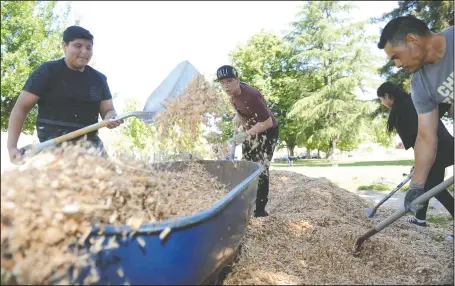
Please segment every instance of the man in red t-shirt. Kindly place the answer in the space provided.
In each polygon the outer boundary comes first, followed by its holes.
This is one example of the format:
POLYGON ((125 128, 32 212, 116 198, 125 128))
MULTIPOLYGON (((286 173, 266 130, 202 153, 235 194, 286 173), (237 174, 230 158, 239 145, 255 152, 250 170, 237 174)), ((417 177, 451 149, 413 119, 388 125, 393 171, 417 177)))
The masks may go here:
POLYGON ((219 81, 223 89, 230 97, 231 103, 236 111, 236 114, 233 121, 235 130, 235 134, 233 140, 238 144, 242 144, 242 156, 247 160, 262 163, 266 170, 259 176, 259 180, 256 201, 256 209, 254 213, 255 217, 261 217, 269 215, 264 209, 268 201, 269 183, 269 166, 272 159, 274 150, 278 137, 278 125, 276 120, 270 109, 268 108, 264 97, 259 90, 240 81, 238 73, 234 67, 226 65, 221 67, 217 71, 217 81, 219 81), (244 130, 238 132, 239 127, 244 130))

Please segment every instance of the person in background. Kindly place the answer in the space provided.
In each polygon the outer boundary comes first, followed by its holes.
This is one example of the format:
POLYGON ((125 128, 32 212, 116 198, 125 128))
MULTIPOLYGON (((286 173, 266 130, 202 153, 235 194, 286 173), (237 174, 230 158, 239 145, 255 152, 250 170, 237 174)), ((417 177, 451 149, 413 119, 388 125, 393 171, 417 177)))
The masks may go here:
MULTIPOLYGON (((384 82, 377 90, 377 95, 383 105, 390 109, 387 125, 387 131, 390 133, 396 130, 406 150, 410 148, 414 148, 418 131, 418 116, 414 106, 410 95, 406 93, 399 87, 389 82, 384 82)), ((454 161, 454 137, 448 131, 440 119, 438 122, 438 142, 436 159, 429 172, 428 178, 424 187, 424 191, 428 191, 437 185, 443 182, 446 167, 453 165, 454 161)), ((448 191, 444 190, 434 197, 447 209, 453 219, 454 215, 454 199, 448 191)), ((407 222, 422 226, 426 226, 426 216, 428 205, 427 201, 421 209, 416 212, 415 217, 410 217, 407 222)))
POLYGON ((236 69, 229 65, 224 65, 217 70, 217 80, 221 85, 222 89, 229 95, 231 103, 236 111, 236 114, 233 120, 234 126, 234 135, 233 140, 238 144, 242 144, 242 157, 249 161, 258 162, 262 163, 265 169, 263 173, 259 176, 259 180, 256 201, 256 208, 254 212, 255 217, 261 217, 268 216, 265 207, 268 201, 269 185, 269 167, 278 138, 278 124, 273 114, 267 105, 264 97, 259 90, 245 83, 241 82, 236 69), (240 126, 244 131, 239 130, 240 126))
MULTIPOLYGON (((98 122, 99 113, 103 120, 112 119, 117 116, 112 99, 106 76, 88 65, 93 55, 93 35, 87 30, 79 26, 70 26, 63 33, 62 47, 65 56, 60 59, 43 63, 30 74, 12 110, 9 120, 7 146, 11 163, 16 161, 21 156, 17 144, 26 116, 34 106, 38 104, 38 114, 36 122, 37 133, 40 143, 98 122)), ((100 150, 102 154, 106 154, 102 143, 98 136, 97 130, 87 134, 87 140, 100 150)), ((116 121, 112 120, 107 124, 107 128, 114 128, 120 125, 123 121, 116 121)), ((75 142, 83 137, 82 136, 71 141, 75 142)))

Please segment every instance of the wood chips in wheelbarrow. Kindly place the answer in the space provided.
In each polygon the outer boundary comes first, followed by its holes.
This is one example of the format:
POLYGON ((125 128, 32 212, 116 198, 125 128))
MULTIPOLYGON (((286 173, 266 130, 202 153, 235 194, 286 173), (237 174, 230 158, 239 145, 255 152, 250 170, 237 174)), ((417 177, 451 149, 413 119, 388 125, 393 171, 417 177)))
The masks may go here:
MULTIPOLYGON (((172 172, 153 168, 145 162, 129 158, 102 158, 93 154, 94 150, 77 145, 64 144, 64 148, 57 148, 38 154, 16 169, 5 171, 1 176, 1 260, 2 278, 12 274, 18 284, 47 284, 60 275, 67 273, 69 266, 74 265, 76 269, 94 263, 89 258, 89 253, 69 252, 68 246, 84 243, 93 226, 104 224, 127 224, 135 231, 141 224, 191 214, 210 207, 226 193, 225 187, 209 175, 202 165, 194 162, 187 162, 186 170, 172 172)), ((102 236, 99 241, 91 241, 91 252, 95 253, 101 250, 102 236)), ((95 271, 85 280, 84 285, 99 280, 95 271)), ((69 278, 57 282, 61 284, 73 283, 69 278)), ((110 241, 106 247, 117 247, 115 241, 110 241)))
MULTIPOLYGON (((377 223, 366 217, 363 211, 373 205, 358 196, 338 187, 324 178, 314 179, 296 173, 281 171, 270 171, 269 217, 252 219, 249 226, 238 260, 223 284, 230 285, 265 285, 302 284, 306 285, 363 284, 407 285, 418 284, 426 285, 447 284, 454 285, 453 242, 446 241, 445 237, 453 232, 452 221, 442 225, 434 224, 425 228, 409 224, 402 218, 365 242, 359 256, 353 256, 352 249, 356 237, 364 233, 377 223)), ((383 207, 377 212, 383 219, 394 212, 383 207)))

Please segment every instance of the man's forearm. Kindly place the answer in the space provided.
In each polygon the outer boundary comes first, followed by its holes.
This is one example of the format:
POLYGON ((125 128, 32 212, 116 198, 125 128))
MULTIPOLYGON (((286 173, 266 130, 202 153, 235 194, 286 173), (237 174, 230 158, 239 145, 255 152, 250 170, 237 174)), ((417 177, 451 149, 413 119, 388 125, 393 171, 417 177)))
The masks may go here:
POLYGON ((415 184, 425 184, 428 174, 434 162, 436 156, 437 148, 437 136, 427 136, 425 137, 418 135, 416 141, 414 148, 415 164, 414 173, 411 182, 415 184))
POLYGON ((246 132, 248 135, 252 135, 256 134, 261 133, 273 127, 273 122, 271 118, 270 118, 265 121, 256 123, 253 127, 246 132))
POLYGON ((111 109, 113 110, 109 110, 108 113, 107 111, 103 119, 104 120, 113 118, 117 116, 117 114, 115 110, 116 109, 111 109))
POLYGON ((26 112, 23 111, 15 107, 14 107, 10 115, 8 126, 8 129, 7 148, 17 148, 18 139, 19 139, 25 119, 26 119, 26 112))

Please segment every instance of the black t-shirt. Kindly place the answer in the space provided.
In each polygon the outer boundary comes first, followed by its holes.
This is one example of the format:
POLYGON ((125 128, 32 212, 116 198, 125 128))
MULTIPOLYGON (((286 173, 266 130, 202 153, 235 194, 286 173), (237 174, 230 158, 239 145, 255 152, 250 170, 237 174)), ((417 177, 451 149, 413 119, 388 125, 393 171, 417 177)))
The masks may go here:
POLYGON ((38 104, 38 108, 37 129, 39 124, 43 124, 65 129, 69 132, 98 122, 98 118, 101 101, 108 100, 112 98, 107 82, 106 76, 87 65, 83 72, 72 70, 68 68, 63 58, 61 59, 44 63, 34 70, 24 85, 23 89, 40 97, 38 104))
MULTIPOLYGON (((395 113, 396 118, 394 121, 394 125, 397 132, 402 141, 404 146, 406 150, 414 147, 418 131, 418 116, 415 108, 412 101, 411 97, 407 98, 407 97, 397 102, 394 103, 395 113)), ((438 131, 438 155, 441 156, 445 155, 453 154, 454 137, 450 134, 444 125, 441 120, 439 120, 438 131)))

